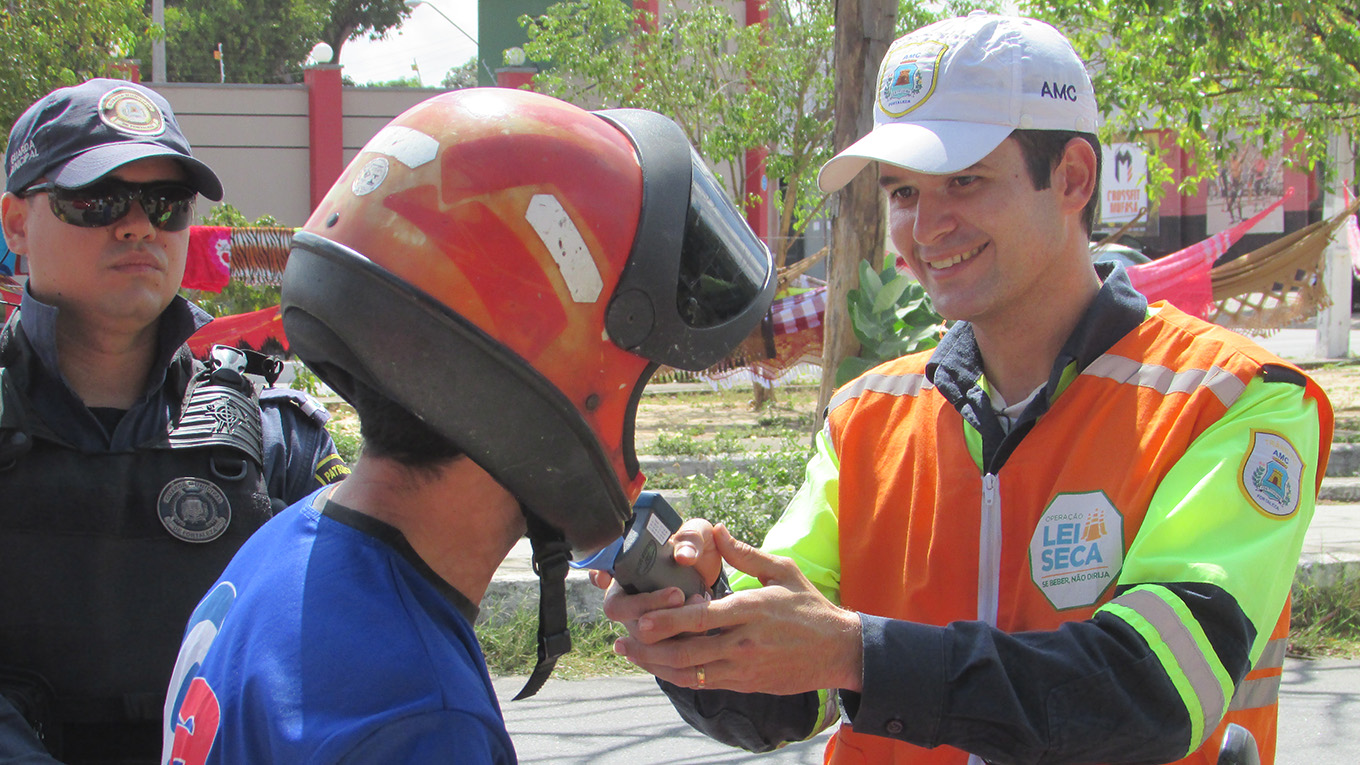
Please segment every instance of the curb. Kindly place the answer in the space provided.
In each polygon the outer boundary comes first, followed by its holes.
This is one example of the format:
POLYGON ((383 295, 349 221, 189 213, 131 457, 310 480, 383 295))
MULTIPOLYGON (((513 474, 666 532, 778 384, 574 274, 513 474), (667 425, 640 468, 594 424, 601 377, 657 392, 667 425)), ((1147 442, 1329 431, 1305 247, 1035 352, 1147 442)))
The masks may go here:
POLYGON ((1349 477, 1360 476, 1360 444, 1348 443, 1335 443, 1332 445, 1326 473, 1326 477, 1349 477))
POLYGON ((1329 476, 1324 478, 1318 496, 1319 500, 1347 503, 1360 503, 1360 477, 1352 475, 1342 476, 1332 476, 1329 468, 1329 476))

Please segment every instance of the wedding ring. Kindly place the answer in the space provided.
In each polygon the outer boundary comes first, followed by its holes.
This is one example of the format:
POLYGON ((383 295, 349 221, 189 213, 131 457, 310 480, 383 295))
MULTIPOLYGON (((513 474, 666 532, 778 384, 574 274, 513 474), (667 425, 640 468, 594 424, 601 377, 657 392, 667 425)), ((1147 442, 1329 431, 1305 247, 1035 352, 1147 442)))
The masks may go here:
POLYGON ((705 686, 706 679, 705 670, 703 666, 696 667, 697 681, 697 686, 701 688, 705 686))

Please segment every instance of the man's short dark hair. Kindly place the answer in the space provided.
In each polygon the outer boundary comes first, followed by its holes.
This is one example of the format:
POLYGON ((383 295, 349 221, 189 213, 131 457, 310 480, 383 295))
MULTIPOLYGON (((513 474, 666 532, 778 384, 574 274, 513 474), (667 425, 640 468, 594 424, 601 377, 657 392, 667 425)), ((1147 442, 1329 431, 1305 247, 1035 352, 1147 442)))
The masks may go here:
POLYGON ((421 471, 437 468, 461 456, 463 452, 450 440, 400 405, 369 387, 352 380, 346 391, 346 398, 359 416, 363 453, 392 460, 414 470, 421 471))
POLYGON ((1019 145, 1035 190, 1049 189, 1052 172, 1061 160, 1066 146, 1074 138, 1081 138, 1091 145, 1096 157, 1096 187, 1081 216, 1088 236, 1093 229, 1095 214, 1099 201, 1099 181, 1101 173, 1102 153, 1099 139, 1093 134, 1068 131, 1017 129, 1010 135, 1019 145))

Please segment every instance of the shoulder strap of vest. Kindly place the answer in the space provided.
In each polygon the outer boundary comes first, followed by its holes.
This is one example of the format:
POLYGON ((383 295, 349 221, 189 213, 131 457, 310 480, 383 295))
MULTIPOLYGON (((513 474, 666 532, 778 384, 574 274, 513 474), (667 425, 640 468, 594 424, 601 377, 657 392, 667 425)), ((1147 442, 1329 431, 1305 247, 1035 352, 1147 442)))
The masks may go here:
POLYGON ((209 446, 227 446, 246 452, 259 466, 264 464, 264 443, 262 418, 258 398, 253 385, 244 375, 246 358, 234 349, 220 345, 214 347, 211 360, 195 374, 188 385, 179 418, 169 433, 168 442, 170 448, 189 448, 209 446))

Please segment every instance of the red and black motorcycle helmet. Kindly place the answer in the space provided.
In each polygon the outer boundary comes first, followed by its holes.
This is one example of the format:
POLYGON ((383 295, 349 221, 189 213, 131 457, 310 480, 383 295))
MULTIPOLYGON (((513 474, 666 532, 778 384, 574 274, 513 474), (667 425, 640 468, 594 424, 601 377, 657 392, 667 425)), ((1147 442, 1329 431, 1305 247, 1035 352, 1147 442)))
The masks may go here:
POLYGON ((695 371, 715 364, 752 331, 769 308, 776 280, 771 258, 676 125, 662 115, 640 110, 587 111, 547 96, 519 90, 485 88, 454 91, 431 98, 397 117, 360 151, 294 239, 283 282, 282 315, 291 348, 342 397, 355 380, 389 397, 445 435, 517 497, 526 511, 560 531, 577 550, 596 549, 619 537, 643 483, 632 444, 634 416, 641 390, 658 363, 695 371))

